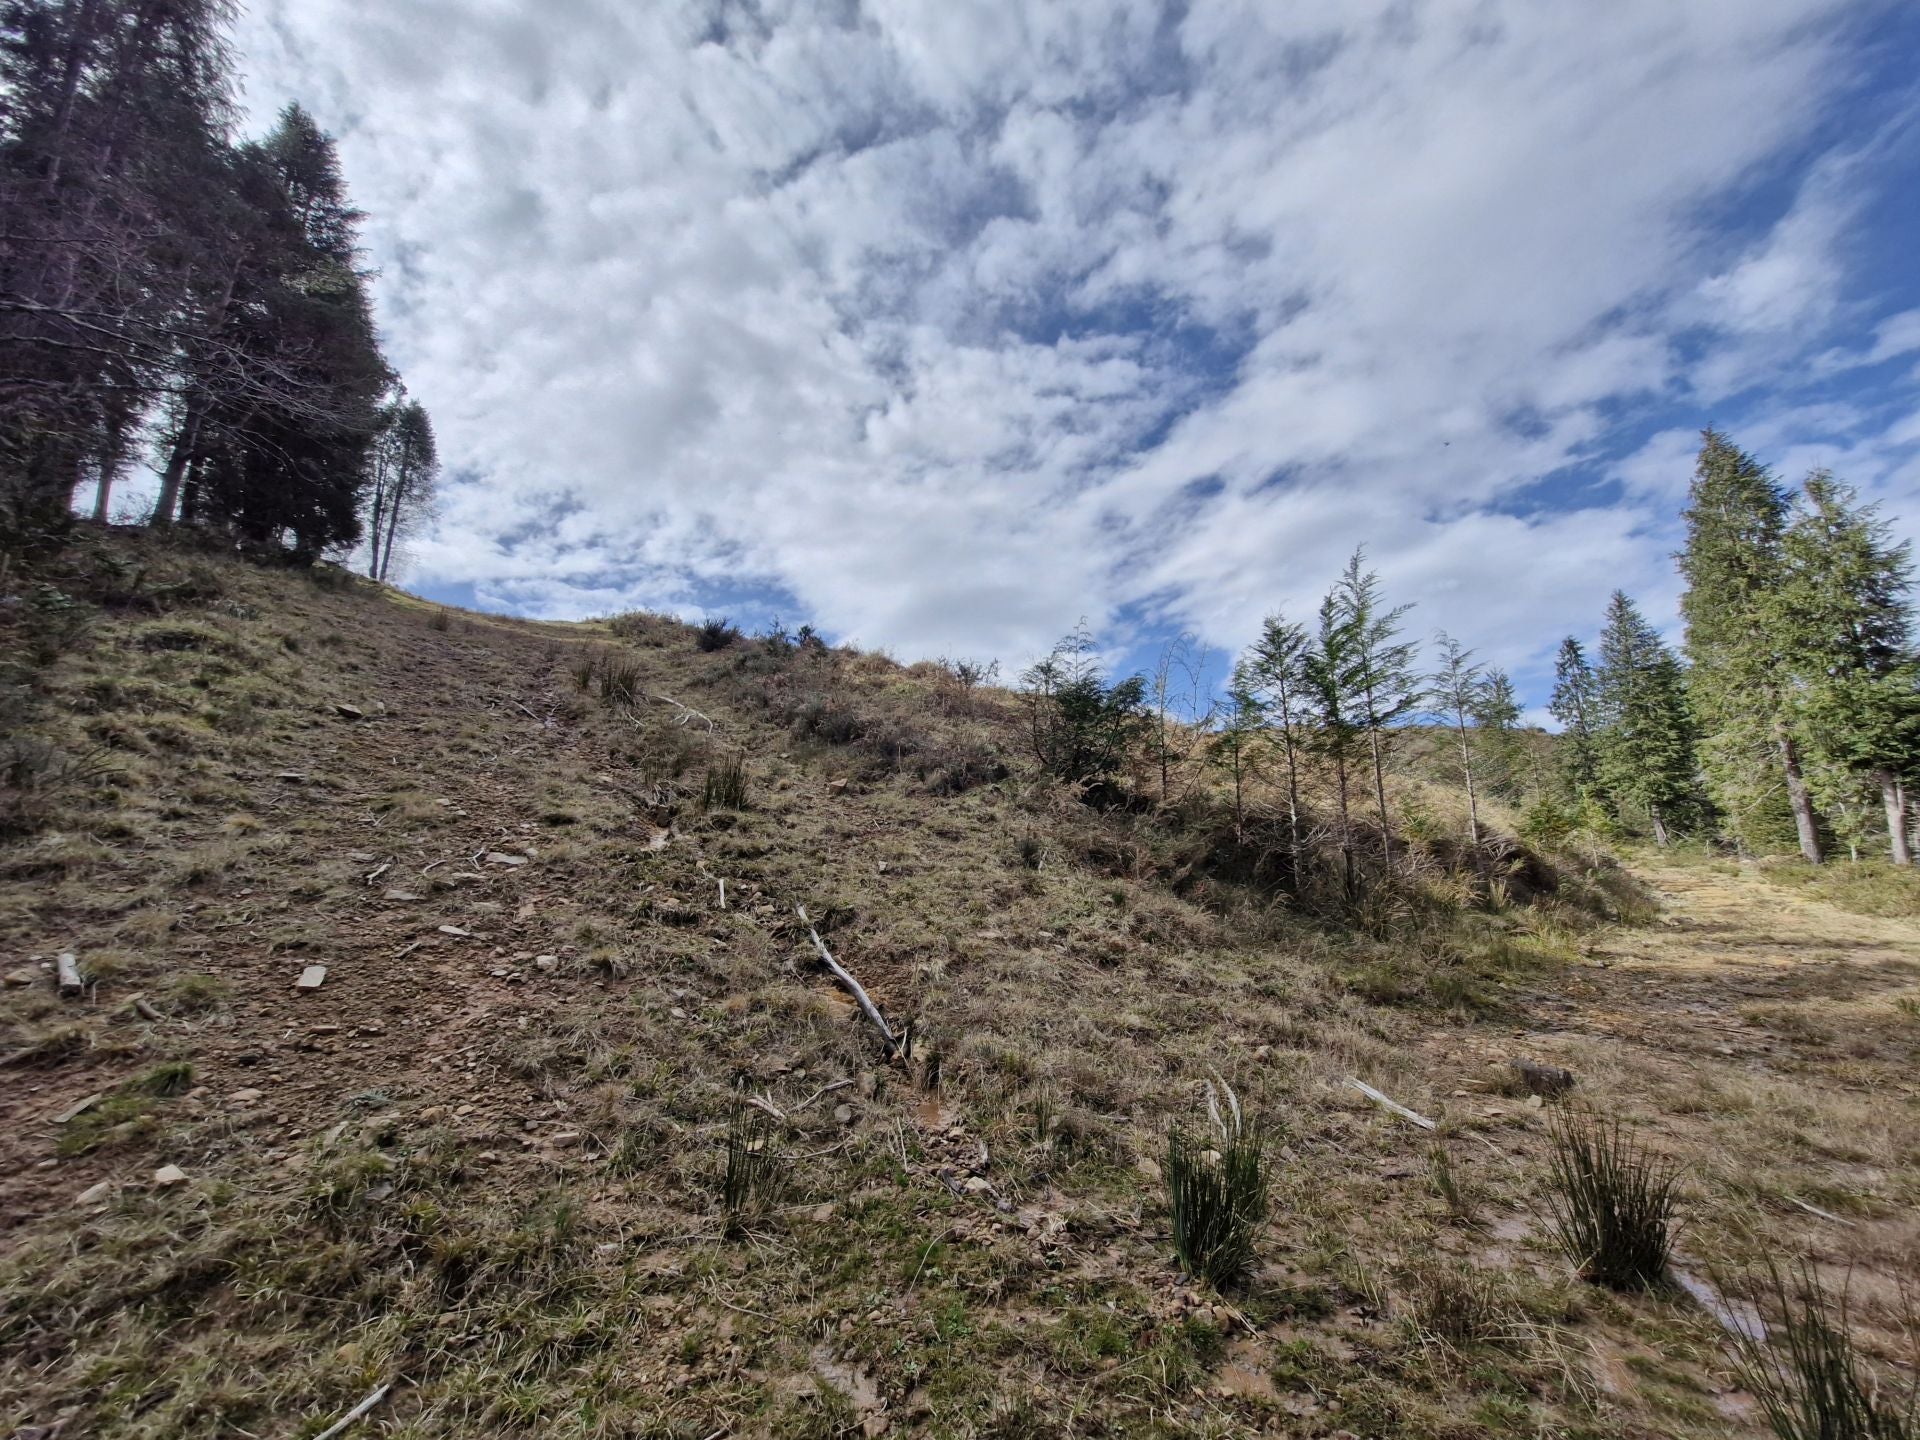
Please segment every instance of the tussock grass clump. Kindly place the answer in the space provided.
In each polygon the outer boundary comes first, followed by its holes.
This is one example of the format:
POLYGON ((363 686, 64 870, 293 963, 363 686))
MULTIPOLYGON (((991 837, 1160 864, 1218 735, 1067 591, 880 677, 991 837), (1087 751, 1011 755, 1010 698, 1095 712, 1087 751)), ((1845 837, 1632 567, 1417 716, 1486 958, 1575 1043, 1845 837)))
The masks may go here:
MULTIPOLYGON (((1848 1297, 1844 1289, 1836 1297, 1824 1288, 1812 1267, 1804 1260, 1787 1273, 1771 1262, 1753 1286, 1764 1312, 1773 1317, 1770 1335, 1755 1326, 1738 1336, 1736 1355, 1741 1383, 1755 1398, 1770 1427, 1781 1440, 1911 1440, 1920 1434, 1920 1385, 1911 1380, 1885 1386, 1867 1366, 1852 1338, 1848 1297)), ((1915 1319, 1910 1306, 1904 1320, 1911 1336, 1915 1319)))
POLYGON ((1247 1120, 1231 1087, 1219 1086, 1227 1101, 1223 1111, 1218 1092, 1209 1084, 1210 1132, 1199 1137, 1176 1127, 1170 1132, 1165 1170, 1176 1253, 1185 1271, 1222 1289, 1242 1279, 1252 1268, 1257 1238, 1267 1216, 1271 1165, 1266 1136, 1257 1122, 1247 1120))
POLYGON ((745 761, 738 757, 727 757, 716 762, 707 769, 704 777, 702 793, 702 808, 706 810, 722 809, 739 810, 746 808, 749 791, 748 773, 745 761))
POLYGON ((62 797, 98 786, 113 774, 112 765, 103 747, 68 756, 45 741, 29 736, 16 736, 0 746, 0 836, 30 835, 47 824, 62 797))
POLYGON ((435 610, 429 618, 427 622, 429 628, 437 632, 446 632, 451 629, 452 619, 451 611, 442 607, 435 610))
POLYGON ((1621 1123, 1580 1111, 1565 1111, 1550 1121, 1550 1161, 1549 1224, 1562 1248, 1584 1278, 1617 1290, 1648 1290, 1663 1280, 1670 1257, 1679 1176, 1677 1167, 1634 1139, 1621 1123))
POLYGON ((741 1105, 734 1110, 728 1125, 725 1162, 720 1177, 721 1198, 729 1233, 737 1233, 746 1218, 771 1210, 785 1188, 789 1166, 774 1148, 774 1123, 763 1112, 741 1105))
POLYGON ((631 705, 640 693, 640 668, 637 663, 609 654, 601 658, 598 671, 599 697, 607 705, 631 705))

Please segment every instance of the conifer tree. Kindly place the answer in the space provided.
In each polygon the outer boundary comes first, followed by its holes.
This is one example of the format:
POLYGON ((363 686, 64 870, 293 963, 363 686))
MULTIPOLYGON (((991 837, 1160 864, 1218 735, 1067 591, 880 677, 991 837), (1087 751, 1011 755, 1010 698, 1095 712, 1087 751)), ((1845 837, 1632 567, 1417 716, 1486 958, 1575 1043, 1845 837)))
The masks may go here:
POLYGON ((1681 671, 1676 658, 1623 592, 1615 592, 1610 602, 1602 636, 1595 688, 1601 720, 1598 753, 1600 781, 1621 806, 1644 814, 1658 844, 1664 846, 1697 809, 1694 733, 1681 671))
POLYGON ((1309 717, 1307 662, 1313 645, 1305 628, 1277 612, 1266 617, 1252 659, 1251 678, 1261 694, 1270 724, 1277 732, 1286 773, 1290 872, 1297 876, 1302 844, 1300 786, 1303 728, 1309 717))
POLYGON ((1556 657, 1555 682, 1548 709, 1562 727, 1561 754, 1563 776, 1576 796, 1584 796, 1597 786, 1598 774, 1595 723, 1597 719, 1597 701, 1595 676, 1579 641, 1570 635, 1563 640, 1556 657))
POLYGON ((1236 664, 1230 678, 1222 722, 1214 735, 1209 748, 1209 756, 1215 765, 1227 772, 1232 784, 1234 825, 1236 842, 1245 836, 1245 788, 1256 772, 1257 743, 1266 719, 1265 707, 1259 694, 1252 666, 1244 660, 1236 664))
POLYGON ((1511 800, 1520 792, 1521 754, 1516 730, 1521 714, 1521 708, 1510 676, 1501 668, 1488 668, 1473 693, 1471 714, 1479 733, 1487 791, 1511 800))
POLYGON ((1714 430, 1705 433, 1686 507, 1687 542, 1678 562, 1688 587, 1680 603, 1686 627, 1690 698, 1704 737, 1702 758, 1710 794, 1742 848, 1766 848, 1781 832, 1783 798, 1802 854, 1813 864, 1821 860, 1820 839, 1804 774, 1788 685, 1788 658, 1777 623, 1784 572, 1782 542, 1788 508, 1786 495, 1765 468, 1714 430))
POLYGON ((1431 691, 1444 721, 1453 728, 1460 758, 1463 783, 1468 802, 1469 837, 1477 857, 1481 842, 1475 769, 1475 749, 1470 721, 1474 720, 1484 678, 1484 667, 1472 661, 1472 652, 1465 650, 1456 639, 1442 632, 1435 637, 1440 649, 1440 664, 1430 679, 1431 691))
POLYGON ((1357 895, 1356 856, 1350 797, 1351 773, 1367 735, 1362 686, 1365 669, 1358 619, 1337 587, 1323 598, 1318 613, 1318 634, 1302 660, 1303 696, 1313 721, 1306 729, 1308 747, 1333 766, 1342 862, 1342 888, 1349 901, 1357 895))
POLYGON ((1367 740, 1384 848, 1390 845, 1391 825, 1384 790, 1384 767, 1394 724, 1417 709, 1423 694, 1414 670, 1416 646, 1398 639, 1401 621, 1411 606, 1381 607, 1377 574, 1362 570, 1364 551, 1356 548, 1334 593, 1352 645, 1359 718, 1367 740))
POLYGON ((1797 727, 1807 734, 1814 767, 1837 808, 1864 784, 1877 791, 1884 811, 1890 855, 1896 865, 1912 863, 1907 821, 1907 789, 1920 773, 1920 664, 1913 645, 1913 568, 1907 542, 1893 542, 1887 524, 1848 487, 1822 471, 1805 480, 1784 537, 1785 581, 1777 623, 1792 653, 1797 727))

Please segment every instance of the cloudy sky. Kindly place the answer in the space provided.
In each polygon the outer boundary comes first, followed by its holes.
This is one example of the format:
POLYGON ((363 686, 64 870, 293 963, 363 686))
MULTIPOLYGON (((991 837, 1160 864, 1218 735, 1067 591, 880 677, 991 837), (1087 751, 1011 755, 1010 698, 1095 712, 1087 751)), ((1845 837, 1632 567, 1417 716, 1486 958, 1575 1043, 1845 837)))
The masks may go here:
POLYGON ((1700 426, 1718 424, 1791 478, 1826 463, 1880 499, 1906 530, 1920 515, 1920 5, 1830 0, 1251 0, 971 2, 964 0, 254 0, 237 33, 254 126, 297 97, 336 134, 365 229, 390 354, 436 421, 449 474, 441 518, 417 546, 408 584, 449 601, 559 618, 641 606, 796 622, 907 658, 946 652, 1023 662, 1083 616, 1124 660, 1183 628, 1230 652, 1275 606, 1304 614, 1360 542, 1421 631, 1444 626, 1519 673, 1532 698, 1560 635, 1589 632, 1615 586, 1671 619, 1676 512, 1700 426))

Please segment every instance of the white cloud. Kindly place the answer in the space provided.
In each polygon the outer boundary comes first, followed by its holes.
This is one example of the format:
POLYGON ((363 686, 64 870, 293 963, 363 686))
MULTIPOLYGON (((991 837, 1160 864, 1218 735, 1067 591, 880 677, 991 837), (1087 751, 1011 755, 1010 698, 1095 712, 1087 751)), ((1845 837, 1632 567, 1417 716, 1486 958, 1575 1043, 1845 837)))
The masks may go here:
MULTIPOLYGON (((1386 3, 991 6, 934 0, 759 5, 527 1, 450 11, 428 1, 261 0, 240 33, 257 118, 297 94, 336 131, 367 229, 392 356, 433 413, 456 482, 437 530, 417 544, 419 582, 472 584, 487 598, 552 615, 633 603, 694 607, 708 585, 776 586, 828 631, 913 653, 1030 654, 1083 614, 1099 626, 1131 604, 1237 644, 1271 603, 1303 600, 1362 539, 1424 625, 1443 624, 1515 663, 1594 613, 1614 584, 1664 594, 1666 549, 1646 539, 1685 456, 1669 434, 1620 465, 1628 500, 1607 511, 1572 498, 1532 515, 1526 488, 1593 450, 1619 406, 1703 384, 1676 344, 1690 326, 1804 345, 1834 314, 1842 278, 1833 240, 1857 175, 1826 166, 1764 241, 1730 256, 1703 208, 1806 134, 1847 55, 1840 0, 1634 1, 1569 9, 1498 0, 1386 3)), ((1753 354, 1729 340, 1710 388, 1732 386, 1753 354)), ((1907 345, 1896 319, 1875 345, 1907 345)))

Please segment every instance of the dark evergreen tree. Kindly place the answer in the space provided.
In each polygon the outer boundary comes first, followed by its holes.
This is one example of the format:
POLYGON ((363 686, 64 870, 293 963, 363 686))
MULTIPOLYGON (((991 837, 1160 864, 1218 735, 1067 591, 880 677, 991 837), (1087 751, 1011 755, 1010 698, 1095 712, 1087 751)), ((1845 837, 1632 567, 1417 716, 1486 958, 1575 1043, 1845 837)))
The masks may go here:
POLYGON ((1556 656, 1554 687, 1548 710, 1563 729, 1559 748, 1562 772, 1568 789, 1578 798, 1592 794, 1598 785, 1598 763, 1595 729, 1597 714, 1596 680, 1579 640, 1570 636, 1564 639, 1556 656))
POLYGON ((1658 844, 1667 845, 1676 831, 1689 825, 1699 813, 1695 736, 1682 673, 1676 658, 1624 593, 1616 592, 1610 601, 1600 646, 1600 665, 1595 678, 1596 700, 1602 723, 1597 736, 1600 781, 1625 813, 1643 815, 1658 844))
POLYGON ((1286 795, 1288 811, 1289 872, 1297 878, 1302 854, 1302 819, 1300 773, 1303 754, 1303 728, 1309 718, 1309 678, 1306 669, 1313 645, 1305 628, 1276 612, 1266 618, 1251 661, 1250 678, 1261 696, 1269 722, 1278 735, 1286 776, 1286 795))
POLYGON ((1803 856, 1816 864, 1821 858, 1819 833, 1804 775, 1789 686, 1789 657, 1777 625, 1784 572, 1782 541, 1788 507, 1785 493, 1763 466, 1711 429, 1705 433, 1685 513, 1688 541, 1678 560, 1688 587, 1682 599, 1692 704, 1704 737, 1702 757, 1708 788, 1732 838, 1744 849, 1771 849, 1783 839, 1788 817, 1803 856))
POLYGON ((1137 675, 1109 685, 1094 653, 1094 643, 1084 624, 1057 644, 1050 654, 1024 672, 1022 697, 1027 713, 1030 743, 1042 767, 1057 778, 1098 789, 1122 769, 1133 746, 1143 740, 1147 723, 1144 679, 1137 675))
POLYGON ((1912 566, 1907 542, 1894 542, 1886 524, 1848 487, 1821 471, 1805 481, 1784 536, 1785 580, 1776 624, 1790 650, 1795 680, 1796 729, 1808 736, 1812 775, 1836 807, 1847 804, 1863 785, 1876 793, 1884 814, 1890 855, 1896 864, 1912 863, 1907 817, 1907 790, 1920 776, 1920 662, 1913 647, 1912 566))
POLYGON ((1391 824, 1384 791, 1385 760, 1395 725, 1418 709, 1423 693, 1414 670, 1416 646, 1399 638, 1401 621, 1411 607, 1404 605, 1388 609, 1381 604, 1377 574, 1363 570, 1364 552, 1356 548, 1335 592, 1352 650, 1359 717, 1366 733, 1383 846, 1390 845, 1391 824))

